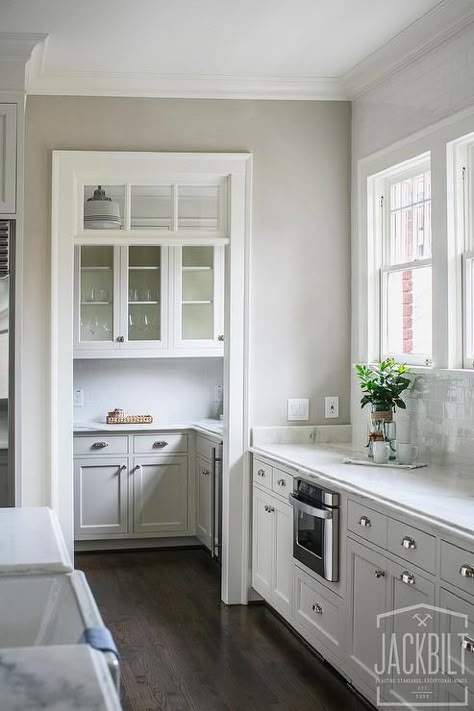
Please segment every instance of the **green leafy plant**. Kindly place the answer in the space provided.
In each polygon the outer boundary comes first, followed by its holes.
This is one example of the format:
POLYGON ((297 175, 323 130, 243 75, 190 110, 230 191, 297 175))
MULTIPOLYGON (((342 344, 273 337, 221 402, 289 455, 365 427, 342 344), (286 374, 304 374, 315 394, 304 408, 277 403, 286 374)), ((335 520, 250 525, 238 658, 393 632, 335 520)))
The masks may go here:
POLYGON ((370 403, 375 411, 391 411, 397 408, 406 409, 406 403, 401 399, 401 395, 410 385, 410 380, 406 375, 410 369, 404 364, 396 363, 393 358, 388 358, 371 366, 356 363, 355 368, 363 394, 361 401, 361 409, 370 403))

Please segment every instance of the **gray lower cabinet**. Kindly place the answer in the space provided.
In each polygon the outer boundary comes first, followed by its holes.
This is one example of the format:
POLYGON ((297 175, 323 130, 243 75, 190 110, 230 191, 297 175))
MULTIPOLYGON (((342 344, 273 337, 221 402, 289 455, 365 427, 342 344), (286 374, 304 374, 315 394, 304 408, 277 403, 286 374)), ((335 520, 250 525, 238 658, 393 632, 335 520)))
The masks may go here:
POLYGON ((74 506, 75 538, 103 537, 107 535, 128 533, 128 469, 126 457, 103 458, 92 458, 76 459, 74 463, 74 506))
POLYGON ((165 455, 161 456, 134 458, 131 475, 133 495, 133 530, 135 534, 185 532, 188 527, 188 492, 187 457, 183 455, 165 455))
POLYGON ((212 550, 212 519, 213 511, 212 502, 213 478, 212 465, 208 460, 198 456, 196 459, 196 535, 201 542, 210 550, 212 550))
POLYGON ((290 620, 292 613, 293 583, 293 511, 291 506, 259 487, 254 487, 253 504, 253 552, 252 556, 253 582, 253 587, 286 618, 290 620))

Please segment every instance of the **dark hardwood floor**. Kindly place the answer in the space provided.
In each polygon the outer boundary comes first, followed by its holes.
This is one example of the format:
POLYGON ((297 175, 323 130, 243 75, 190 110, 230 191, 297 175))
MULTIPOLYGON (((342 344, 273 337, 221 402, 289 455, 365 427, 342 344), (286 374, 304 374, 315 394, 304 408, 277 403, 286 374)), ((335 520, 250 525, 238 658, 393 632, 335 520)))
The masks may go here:
POLYGON ((325 664, 321 662, 264 606, 226 606, 220 602, 217 567, 204 550, 188 550, 77 554, 75 566, 85 572, 106 624, 111 630, 121 653, 122 685, 122 701, 125 711, 263 711, 267 709, 282 711, 366 711, 366 707, 325 664))

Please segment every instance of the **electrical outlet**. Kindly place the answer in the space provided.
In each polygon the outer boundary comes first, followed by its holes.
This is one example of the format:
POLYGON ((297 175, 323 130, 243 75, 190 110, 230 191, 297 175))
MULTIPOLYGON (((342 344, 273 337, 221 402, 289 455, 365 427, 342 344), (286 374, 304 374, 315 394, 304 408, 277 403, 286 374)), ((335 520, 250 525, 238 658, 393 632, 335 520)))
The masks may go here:
POLYGON ((330 418, 339 418, 339 396, 326 396, 325 399, 325 418, 329 419, 330 418))
POLYGON ((84 405, 84 392, 82 388, 74 390, 73 399, 73 406, 76 407, 83 407, 84 405))
POLYGON ((287 417, 288 421, 309 421, 309 399, 299 399, 288 399, 288 415, 287 417))
POLYGON ((223 399, 223 386, 221 385, 215 385, 214 388, 214 401, 222 403, 223 399))

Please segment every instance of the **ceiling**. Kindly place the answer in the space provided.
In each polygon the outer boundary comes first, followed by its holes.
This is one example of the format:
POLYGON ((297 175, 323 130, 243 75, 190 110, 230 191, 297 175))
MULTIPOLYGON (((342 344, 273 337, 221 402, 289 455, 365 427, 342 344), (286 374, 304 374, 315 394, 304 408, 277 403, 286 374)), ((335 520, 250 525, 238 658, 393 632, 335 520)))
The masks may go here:
POLYGON ((82 83, 96 93, 102 87, 104 93, 116 93, 121 82, 131 86, 135 82, 137 94, 147 94, 147 87, 158 86, 160 78, 170 85, 192 80, 203 85, 236 81, 243 85, 281 84, 289 86, 319 81, 321 87, 334 85, 360 62, 434 7, 447 4, 435 0, 273 0, 99 0, 0 0, 0 32, 46 33, 48 38, 30 76, 30 93, 75 93, 82 83))

